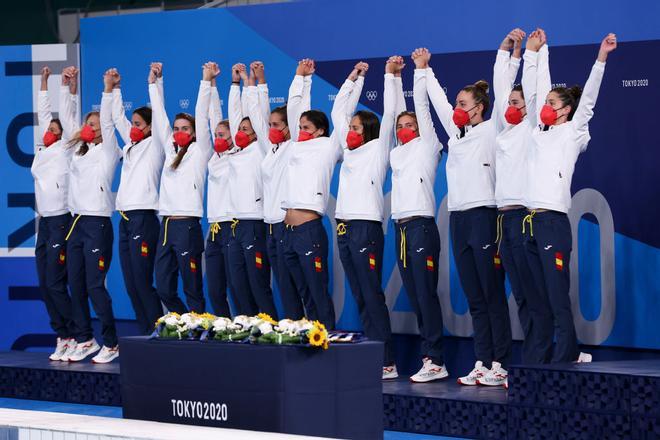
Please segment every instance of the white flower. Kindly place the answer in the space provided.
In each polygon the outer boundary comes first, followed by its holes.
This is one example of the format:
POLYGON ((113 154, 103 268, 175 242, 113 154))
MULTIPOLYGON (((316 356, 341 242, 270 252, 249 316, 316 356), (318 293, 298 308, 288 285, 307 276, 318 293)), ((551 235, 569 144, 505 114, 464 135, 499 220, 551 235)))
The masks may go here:
POLYGON ((217 332, 221 331, 225 331, 232 322, 231 320, 227 318, 221 317, 222 318, 217 318, 213 323, 213 330, 217 332))
POLYGON ((273 332, 273 328, 271 324, 267 322, 261 322, 258 326, 258 328, 263 335, 273 332))
POLYGON ((179 323, 179 318, 178 320, 175 316, 169 315, 167 315, 164 319, 165 324, 171 326, 177 326, 179 323))

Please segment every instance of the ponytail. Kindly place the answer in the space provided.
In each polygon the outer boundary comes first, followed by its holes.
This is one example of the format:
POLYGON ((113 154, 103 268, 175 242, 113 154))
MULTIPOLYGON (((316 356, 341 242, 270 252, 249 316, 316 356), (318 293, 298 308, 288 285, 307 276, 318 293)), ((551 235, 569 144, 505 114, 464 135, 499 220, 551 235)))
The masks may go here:
POLYGON ((575 85, 569 88, 561 87, 556 87, 550 91, 557 94, 562 103, 562 107, 571 106, 571 111, 568 116, 567 120, 572 120, 574 114, 582 94, 582 89, 579 85, 575 85))

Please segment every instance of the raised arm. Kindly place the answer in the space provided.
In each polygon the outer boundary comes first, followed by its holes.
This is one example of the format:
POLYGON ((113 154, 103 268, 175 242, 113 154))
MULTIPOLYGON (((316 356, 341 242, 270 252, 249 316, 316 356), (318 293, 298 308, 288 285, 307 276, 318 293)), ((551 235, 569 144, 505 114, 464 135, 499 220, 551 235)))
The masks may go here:
MULTIPOLYGON (((217 126, 219 122, 223 120, 223 114, 221 106, 220 98, 217 86, 216 80, 217 76, 211 82, 211 92, 209 110, 209 116, 211 128, 211 134, 214 141, 215 139, 215 131, 217 126)), ((218 75, 219 73, 219 67, 218 69, 218 75)))
POLYGON ((152 127, 151 125, 152 134, 160 144, 164 150, 166 155, 172 142, 171 141, 172 131, 169 119, 166 112, 162 95, 157 84, 157 78, 159 74, 162 75, 162 63, 152 63, 150 69, 148 79, 149 87, 149 94, 152 111, 152 127))
POLYGON ((380 126, 379 137, 381 146, 389 149, 395 144, 394 137, 396 118, 401 112, 405 111, 405 100, 403 94, 403 89, 401 79, 401 72, 404 66, 402 57, 398 56, 391 56, 386 63, 384 79, 383 108, 383 113, 380 126), (402 101, 400 104, 399 99, 402 101))
POLYGON ((498 132, 504 129, 507 124, 505 117, 505 112, 508 105, 509 97, 520 66, 520 52, 522 39, 524 38, 524 32, 519 29, 513 29, 505 38, 500 45, 497 55, 493 71, 494 107, 494 114, 493 114, 498 132), (509 53, 512 48, 514 52, 513 56, 509 53))
POLYGON ((617 45, 616 34, 610 33, 602 40, 597 59, 594 64, 591 70, 590 75, 586 83, 581 96, 575 113, 572 119, 575 128, 578 134, 588 134, 588 123, 593 116, 593 112, 597 99, 605 68, 606 61, 609 54, 616 49, 617 45))
POLYGON ((215 71, 214 63, 208 61, 203 67, 202 80, 201 80, 195 108, 195 129, 196 143, 201 152, 205 162, 210 158, 212 151, 211 137, 209 123, 209 111, 211 91, 211 81, 214 77, 215 71))
POLYGON ((51 73, 50 69, 46 66, 41 69, 41 85, 38 97, 38 122, 40 131, 42 135, 47 130, 52 118, 51 105, 48 92, 48 79, 51 73))
POLYGON ((428 67, 426 70, 426 87, 432 105, 445 131, 450 137, 458 130, 452 119, 453 113, 453 107, 449 102, 445 92, 436 78, 432 68, 428 67))
POLYGON ((132 125, 131 121, 127 118, 123 104, 123 98, 121 93, 120 82, 121 78, 116 68, 114 72, 117 78, 116 84, 112 91, 112 120, 124 143, 129 145, 133 142, 130 137, 130 133, 132 125))
MULTIPOLYGON (((232 68, 232 83, 230 89, 228 103, 228 115, 230 130, 232 138, 234 140, 238 131, 240 123, 243 117, 243 108, 241 96, 240 82, 241 80, 241 73, 245 74, 245 66, 242 64, 235 64, 232 68)), ((244 87, 246 86, 247 82, 244 82, 244 87)))
MULTIPOLYGON (((538 124, 538 117, 536 99, 537 101, 537 75, 539 52, 534 47, 530 48, 528 44, 523 57, 524 61, 522 77, 521 82, 527 110, 527 119, 533 128, 538 124)), ((530 34, 531 39, 537 31, 535 31, 530 34)))
POLYGON ((412 57, 416 67, 414 74, 414 80, 413 95, 415 107, 415 111, 420 137, 430 145, 439 147, 440 143, 434 128, 431 116, 427 88, 427 73, 429 69, 428 62, 430 59, 430 52, 424 48, 414 50, 412 57))
POLYGON ((287 103, 287 118, 291 139, 297 141, 299 133, 299 121, 303 112, 309 110, 311 101, 311 76, 314 72, 314 61, 307 59, 300 61, 296 70, 296 74, 290 86, 287 103))
POLYGON ((364 81, 363 77, 359 75, 361 66, 365 70, 369 68, 360 65, 365 63, 357 63, 354 68, 346 79, 335 97, 331 113, 331 118, 336 135, 337 141, 342 147, 346 147, 346 136, 349 130, 349 126, 351 118, 357 106, 357 101, 361 92, 364 81))
POLYGON ((121 153, 119 149, 115 132, 115 127, 112 118, 112 108, 113 100, 112 91, 115 85, 116 77, 114 73, 114 69, 108 69, 104 75, 104 91, 102 95, 100 114, 100 121, 102 140, 102 151, 104 156, 113 162, 121 153))
MULTIPOLYGON (((253 61, 250 65, 250 75, 253 79, 250 85, 256 85, 258 93, 260 110, 262 119, 268 121, 270 114, 270 106, 268 85, 267 84, 265 74, 265 67, 263 62, 259 61, 253 61)), ((249 111, 247 108, 249 104, 246 99, 246 115, 249 111)))
POLYGON ((73 135, 80 127, 78 112, 78 103, 75 95, 72 90, 76 91, 76 86, 71 83, 76 81, 78 71, 75 67, 71 66, 64 69, 62 73, 62 86, 60 87, 59 110, 59 117, 63 128, 62 139, 64 143, 71 139, 73 135))
POLYGON ((545 102, 547 96, 552 89, 550 72, 549 67, 549 51, 545 33, 542 29, 538 29, 537 35, 533 38, 529 38, 527 44, 527 48, 538 52, 538 56, 536 74, 536 104, 535 115, 537 120, 540 120, 540 114, 545 102))

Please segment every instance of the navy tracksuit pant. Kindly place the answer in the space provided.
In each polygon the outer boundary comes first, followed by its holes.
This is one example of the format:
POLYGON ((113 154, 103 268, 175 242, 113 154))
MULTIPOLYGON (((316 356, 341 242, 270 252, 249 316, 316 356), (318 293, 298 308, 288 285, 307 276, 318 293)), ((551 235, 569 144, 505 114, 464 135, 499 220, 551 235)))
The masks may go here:
POLYGON ((499 225, 499 252, 504 269, 509 280, 518 309, 518 316, 523 331, 522 352, 522 362, 526 364, 542 363, 535 345, 536 336, 535 332, 538 331, 531 318, 527 297, 534 294, 535 284, 527 263, 524 245, 524 237, 522 233, 522 222, 527 213, 526 208, 499 211, 498 221, 499 225))
POLYGON ((438 229, 434 218, 424 217, 395 224, 396 236, 396 247, 395 251, 398 256, 398 264, 404 287, 416 317, 422 341, 422 356, 430 358, 436 365, 444 365, 443 350, 443 323, 442 312, 437 293, 438 277, 438 261, 440 250, 440 241, 438 229))
POLYGON ((261 220, 234 220, 232 227, 232 232, 228 247, 229 253, 229 275, 233 289, 234 297, 244 304, 250 304, 251 309, 256 303, 256 310, 250 310, 252 316, 257 313, 266 313, 274 319, 278 320, 277 314, 270 285, 270 266, 266 246, 266 224, 261 220))
POLYGON ((119 256, 124 282, 135 313, 137 322, 142 334, 147 335, 153 332, 156 320, 164 314, 161 303, 153 283, 154 262, 156 254, 160 223, 154 210, 132 210, 123 212, 119 226, 119 256))
POLYGON ((288 272, 294 281, 299 292, 309 292, 309 297, 302 299, 305 309, 307 318, 319 320, 329 331, 335 328, 335 316, 334 305, 329 292, 328 251, 328 237, 320 217, 297 226, 287 225, 285 229, 283 244, 283 250, 284 264, 280 265, 279 270, 288 272), (307 290, 300 288, 307 285, 307 290))
POLYGON ((204 249, 204 241, 199 218, 189 217, 180 219, 164 218, 161 224, 156 256, 155 267, 157 292, 162 302, 169 311, 181 314, 190 310, 199 313, 205 313, 205 303, 203 288, 201 260, 204 249), (178 296, 178 273, 181 274, 184 292, 188 308, 178 296))
POLYGON ((505 276, 500 257, 497 253, 497 212, 496 208, 479 207, 463 211, 451 211, 450 216, 450 229, 454 258, 461 284, 466 296, 473 323, 475 352, 477 360, 482 361, 488 369, 493 361, 501 362, 503 368, 507 369, 511 356, 512 335, 506 294, 504 284, 505 276))
POLYGON ((381 222, 362 220, 341 221, 337 219, 337 236, 340 258, 354 298, 358 308, 365 335, 370 339, 385 342, 384 366, 394 365, 394 359, 391 338, 391 327, 389 314, 382 286, 382 265, 384 246, 384 235, 381 222))
POLYGON ((572 248, 572 231, 566 214, 553 211, 531 213, 525 222, 524 245, 528 264, 536 286, 534 293, 529 299, 529 306, 532 322, 539 327, 538 338, 535 342, 543 356, 545 362, 573 362, 578 359, 579 350, 569 294, 570 288, 570 280, 569 267, 572 248), (553 353, 553 336, 557 337, 553 353))
MULTIPOLYGON (((227 258, 228 244, 231 236, 230 221, 222 222, 212 223, 207 237, 205 250, 204 254, 206 263, 206 272, 207 286, 210 300, 215 314, 221 317, 232 317, 227 297, 227 289, 229 288, 234 296, 234 290, 232 289, 227 275, 228 271, 228 262, 227 258)), ((235 310, 242 315, 243 311, 234 297, 235 310)))
POLYGON ((75 216, 68 235, 66 256, 67 274, 71 292, 72 306, 72 312, 77 342, 81 343, 93 339, 93 334, 89 304, 90 299, 95 312, 101 323, 103 344, 107 347, 115 347, 117 343, 115 320, 112 308, 112 300, 105 286, 105 280, 112 258, 114 234, 110 218, 97 216, 75 216))
POLYGON ((66 245, 65 238, 70 227, 71 215, 67 213, 62 215, 47 217, 39 217, 37 240, 35 250, 36 264, 40 291, 48 313, 51 327, 59 338, 66 339, 75 336, 72 318, 72 304, 67 288, 66 253, 66 245))
POLYGON ((283 245, 286 226, 283 222, 267 225, 268 229, 267 248, 270 262, 274 277, 277 283, 283 308, 283 317, 288 319, 297 320, 302 319, 305 315, 305 310, 302 298, 309 298, 309 294, 306 283, 297 286, 290 272, 286 267, 286 263, 284 258, 283 245))

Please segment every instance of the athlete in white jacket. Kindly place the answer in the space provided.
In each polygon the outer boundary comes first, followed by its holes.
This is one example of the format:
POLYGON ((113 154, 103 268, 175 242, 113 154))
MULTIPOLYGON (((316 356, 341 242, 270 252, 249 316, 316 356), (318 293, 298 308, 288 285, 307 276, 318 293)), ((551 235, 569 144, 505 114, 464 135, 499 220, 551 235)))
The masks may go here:
MULTIPOLYGON (((153 331, 154 322, 163 314, 162 306, 153 283, 154 264, 157 246, 160 223, 156 213, 158 206, 158 190, 164 157, 163 149, 151 132, 152 110, 147 106, 135 108, 129 121, 124 111, 119 72, 113 70, 117 86, 112 91, 112 107, 114 124, 125 144, 122 150, 123 159, 119 187, 117 194, 116 207, 121 216, 119 227, 119 257, 126 289, 132 304, 141 333, 147 335, 153 331)), ((162 91, 162 77, 157 79, 162 91)))
POLYGON ((158 90, 156 77, 160 76, 162 65, 155 62, 152 66, 153 74, 149 76, 149 92, 152 109, 152 132, 165 151, 165 160, 160 183, 159 213, 163 218, 161 225, 155 264, 157 293, 169 311, 184 313, 189 309, 198 313, 204 312, 205 306, 202 281, 201 260, 204 244, 200 221, 203 214, 203 199, 207 167, 212 151, 208 115, 212 78, 215 73, 209 63, 204 65, 195 110, 195 117, 186 113, 178 113, 171 128, 161 94, 158 90), (177 292, 178 276, 177 272, 181 273, 188 308, 180 299, 177 292))
MULTIPOLYGON (((506 294, 504 288, 504 275, 496 244, 496 230, 497 212, 495 208, 495 142, 496 132, 495 121, 485 119, 489 107, 488 82, 482 81, 463 87, 457 96, 455 109, 450 102, 431 69, 427 67, 426 74, 429 97, 449 138, 447 167, 448 205, 453 253, 461 284, 467 298, 473 322, 476 361, 474 369, 467 375, 459 378, 458 383, 465 385, 476 385, 478 380, 489 370, 496 374, 500 385, 504 384, 506 371, 511 353, 511 331, 506 294)), ((430 54, 424 48, 421 55, 430 60, 430 54)))
POLYGON ((402 59, 398 57, 390 57, 385 69, 382 122, 373 112, 361 110, 355 113, 369 65, 363 62, 357 63, 336 96, 331 115, 335 131, 342 147, 343 159, 339 176, 339 188, 335 213, 337 228, 337 236, 340 258, 360 315, 364 332, 368 338, 384 342, 383 380, 398 378, 391 341, 391 327, 389 313, 382 287, 382 265, 384 245, 383 219, 383 185, 388 167, 390 150, 394 145, 394 128, 396 116, 405 109, 401 79, 402 59))
MULTIPOLYGON (((41 85, 37 100, 39 128, 43 135, 43 140, 36 145, 31 171, 35 184, 36 211, 38 216, 38 230, 35 248, 35 258, 40 289, 50 320, 51 327, 57 335, 57 346, 49 358, 54 361, 61 360, 67 351, 75 347, 75 330, 72 319, 71 302, 67 289, 66 262, 66 247, 65 238, 71 219, 67 203, 67 196, 69 176, 69 163, 71 159, 71 149, 65 146, 72 135, 73 127, 67 126, 65 131, 61 121, 52 117, 48 88, 48 79, 51 73, 49 67, 44 67, 41 72, 41 85)), ((77 80, 71 81, 73 67, 68 67, 62 73, 62 84, 60 88, 60 114, 70 113, 68 120, 77 120, 77 104, 73 98, 76 94, 77 80)))
MULTIPOLYGON (((83 126, 68 143, 74 150, 71 163, 69 194, 69 206, 74 218, 66 238, 67 242, 67 270, 72 299, 72 306, 77 344, 76 351, 67 356, 69 361, 79 361, 100 349, 93 336, 89 306, 90 297, 95 311, 101 322, 103 346, 99 354, 91 360, 97 363, 108 363, 119 355, 117 338, 111 297, 105 286, 106 273, 111 265, 114 235, 110 218, 114 208, 112 185, 115 170, 121 155, 114 132, 112 117, 112 89, 115 83, 110 71, 104 74, 104 91, 101 102, 101 113, 92 112, 87 115, 83 126)), ((77 121, 67 121, 66 125, 74 125, 77 121)), ((63 113, 62 118, 70 116, 63 113)))
POLYGON ((242 64, 237 64, 232 67, 232 84, 230 90, 228 104, 229 124, 237 150, 228 157, 229 171, 228 189, 230 201, 230 214, 233 218, 231 238, 228 245, 230 270, 229 275, 234 294, 239 303, 250 304, 250 314, 265 313, 277 320, 277 314, 270 285, 270 265, 266 248, 266 227, 263 221, 263 195, 261 173, 261 164, 266 152, 265 144, 257 142, 257 136, 249 118, 244 110, 245 97, 241 98, 240 81, 243 80, 243 92, 244 96, 249 87, 260 88, 267 94, 267 86, 264 82, 257 87, 255 74, 249 76, 246 66, 242 64))
POLYGON ((306 315, 303 303, 310 304, 310 296, 306 285, 299 286, 302 291, 297 291, 295 282, 286 268, 280 270, 285 264, 282 246, 285 227, 284 221, 285 213, 281 206, 285 195, 285 185, 288 161, 292 151, 292 131, 288 123, 288 113, 295 114, 294 121, 299 120, 300 114, 310 109, 310 98, 311 76, 295 76, 291 87, 296 87, 299 82, 305 84, 302 96, 294 94, 295 99, 290 99, 285 106, 277 107, 268 113, 264 113, 264 104, 269 102, 268 90, 266 86, 264 63, 255 62, 250 65, 251 75, 259 82, 258 86, 250 85, 242 96, 246 99, 246 106, 251 125, 255 132, 261 149, 266 152, 261 164, 261 169, 264 219, 267 229, 267 237, 266 244, 268 260, 278 287, 283 309, 283 316, 290 319, 301 319, 306 315))
POLYGON ((591 360, 591 355, 579 352, 569 293, 570 285, 569 265, 572 246, 572 233, 567 214, 571 200, 570 187, 575 164, 580 153, 585 150, 590 139, 588 123, 592 117, 604 71, 607 57, 617 46, 616 36, 610 33, 602 40, 597 57, 583 90, 576 86, 569 89, 562 87, 551 88, 549 65, 545 60, 548 51, 541 51, 545 38, 544 32, 540 30, 540 37, 528 39, 525 61, 532 68, 523 70, 526 75, 535 75, 537 103, 535 111, 541 123, 533 130, 528 156, 528 171, 525 198, 527 207, 530 211, 523 223, 527 260, 536 285, 539 286, 538 297, 530 301, 533 322, 542 325, 542 333, 536 343, 545 354, 544 362, 582 362, 591 360), (553 351, 553 338, 556 343, 553 351))
POLYGON ((421 369, 410 378, 414 382, 428 382, 446 378, 448 373, 444 363, 443 344, 443 326, 442 311, 437 294, 438 272, 438 261, 441 243, 435 218, 436 208, 434 186, 437 169, 442 153, 442 145, 439 141, 432 122, 427 92, 424 65, 416 52, 412 54, 415 65, 413 92, 415 112, 404 111, 397 116, 396 122, 397 136, 399 143, 390 153, 390 165, 392 169, 392 218, 395 224, 397 261, 403 284, 416 317, 422 340, 421 348, 423 360, 421 369))
MULTIPOLYGON (((328 237, 321 218, 325 215, 329 198, 331 180, 334 168, 341 155, 341 150, 335 139, 329 136, 329 122, 327 117, 322 111, 312 110, 303 112, 298 121, 292 113, 295 109, 287 108, 292 133, 292 137, 298 140, 290 146, 292 151, 289 157, 284 199, 281 206, 287 210, 284 221, 286 226, 283 242, 285 266, 295 281, 298 290, 305 285, 309 288, 312 303, 305 309, 308 318, 317 319, 329 329, 333 329, 335 324, 335 313, 328 286, 329 279, 327 262, 328 252, 328 237), (294 124, 298 124, 300 130, 294 129, 294 124)), ((299 63, 295 76, 311 76, 315 69, 313 60, 304 60, 299 63)), ((291 86, 289 100, 300 99, 304 89, 304 81, 298 81, 298 87, 291 86)))

